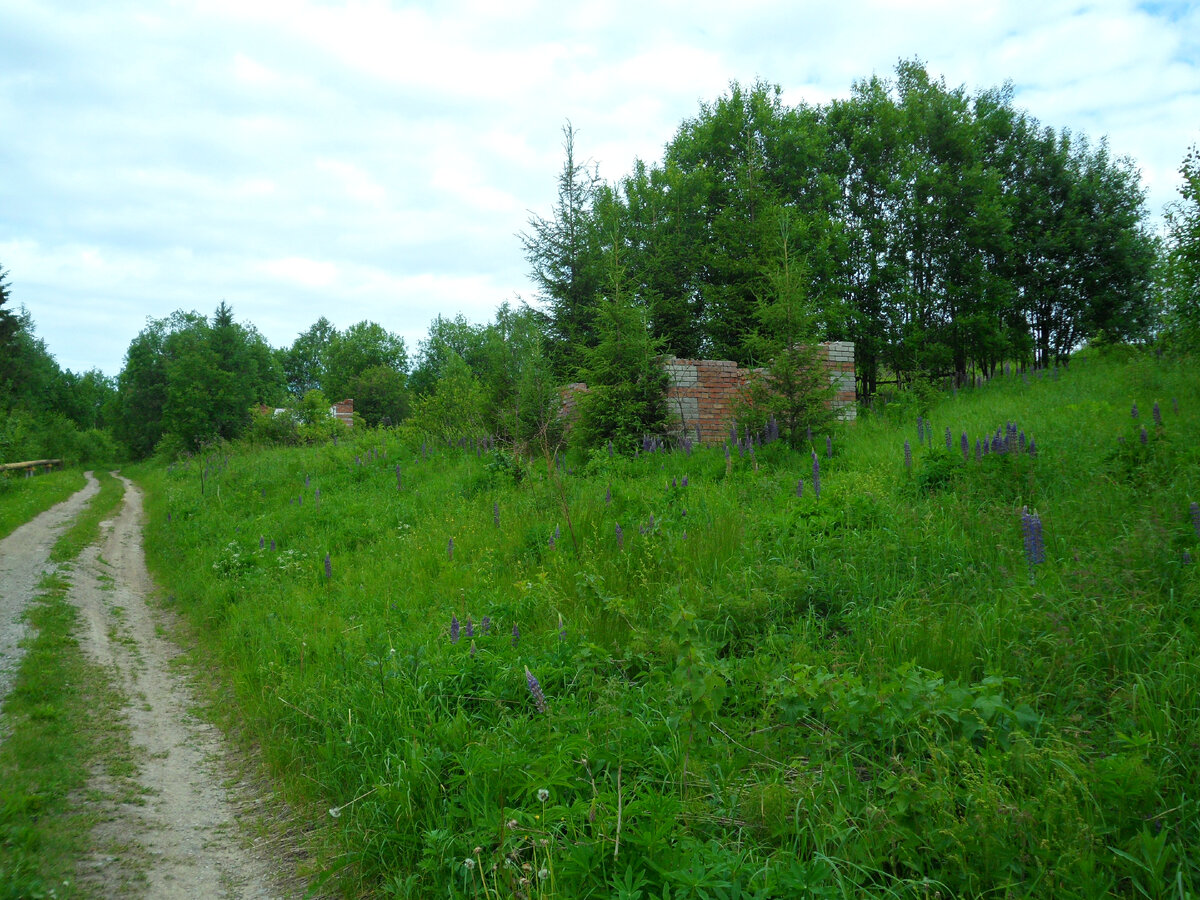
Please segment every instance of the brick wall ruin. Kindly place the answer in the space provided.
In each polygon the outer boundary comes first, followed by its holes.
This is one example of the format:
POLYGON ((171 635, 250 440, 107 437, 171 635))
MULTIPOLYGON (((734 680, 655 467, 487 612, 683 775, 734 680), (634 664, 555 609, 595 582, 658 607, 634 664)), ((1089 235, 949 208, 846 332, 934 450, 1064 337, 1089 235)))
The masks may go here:
MULTIPOLYGON (((671 357, 664 363, 670 380, 667 393, 668 410, 680 431, 686 430, 693 437, 699 427, 699 438, 703 443, 724 441, 735 416, 735 404, 750 376, 760 370, 739 368, 735 362, 724 360, 690 360, 671 357)), ((832 405, 843 420, 855 420, 856 412, 853 342, 839 341, 820 344, 831 385, 835 390, 832 405)), ((588 391, 585 383, 575 383, 562 388, 562 415, 568 419, 573 417, 578 393, 588 391)))
MULTIPOLYGON (((701 443, 724 441, 735 415, 733 406, 750 377, 757 369, 740 369, 735 362, 724 360, 696 360, 672 358, 665 363, 670 380, 667 397, 669 411, 683 429, 694 434, 698 425, 701 443)), ((832 405, 843 419, 853 420, 856 415, 853 342, 823 342, 824 361, 829 374, 831 386, 836 390, 832 405)))

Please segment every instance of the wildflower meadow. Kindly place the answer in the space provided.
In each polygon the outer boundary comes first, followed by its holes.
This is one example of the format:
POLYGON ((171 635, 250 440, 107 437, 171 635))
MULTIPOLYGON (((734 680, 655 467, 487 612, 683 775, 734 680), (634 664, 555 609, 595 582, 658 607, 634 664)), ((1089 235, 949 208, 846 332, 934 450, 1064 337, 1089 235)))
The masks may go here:
POLYGON ((182 615, 222 693, 214 714, 260 754, 315 842, 319 889, 351 895, 494 898, 1195 897, 1200 888, 1200 477, 1200 375, 1183 363, 1134 353, 1081 356, 1064 371, 1002 375, 978 386, 901 392, 798 449, 751 437, 749 446, 649 440, 636 455, 522 456, 479 439, 449 445, 407 428, 360 430, 326 446, 266 450, 230 445, 221 460, 135 468, 148 493, 147 551, 167 605, 182 615))

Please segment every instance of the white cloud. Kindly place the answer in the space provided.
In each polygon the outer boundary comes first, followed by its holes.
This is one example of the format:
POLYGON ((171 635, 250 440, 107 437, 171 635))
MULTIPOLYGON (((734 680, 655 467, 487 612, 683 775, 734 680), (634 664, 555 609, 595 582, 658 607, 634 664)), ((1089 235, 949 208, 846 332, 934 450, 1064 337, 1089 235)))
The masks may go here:
POLYGON ((286 343, 323 314, 343 326, 370 317, 414 343, 435 313, 488 319, 498 302, 531 292, 517 232, 553 204, 565 120, 579 128, 577 151, 613 180, 627 173, 635 157, 655 162, 682 120, 724 92, 731 80, 779 83, 786 102, 824 103, 849 94, 853 79, 892 74, 897 60, 920 57, 934 75, 974 92, 1013 80, 1016 103, 1050 125, 1109 137, 1112 152, 1137 158, 1157 210, 1174 196, 1179 160, 1200 132, 1200 6, 1181 2, 1149 7, 1127 0, 1012 2, 966 5, 945 0, 796 3, 756 0, 733 8, 724 0, 568 4, 523 0, 501 4, 470 0, 418 5, 366 0, 332 3, 298 0, 204 0, 158 6, 120 0, 89 9, 54 1, 0 0, 5 52, 0 53, 0 117, 6 124, 0 199, 0 262, 63 365, 114 371, 144 320, 182 308, 209 312, 223 298, 275 343, 286 343))

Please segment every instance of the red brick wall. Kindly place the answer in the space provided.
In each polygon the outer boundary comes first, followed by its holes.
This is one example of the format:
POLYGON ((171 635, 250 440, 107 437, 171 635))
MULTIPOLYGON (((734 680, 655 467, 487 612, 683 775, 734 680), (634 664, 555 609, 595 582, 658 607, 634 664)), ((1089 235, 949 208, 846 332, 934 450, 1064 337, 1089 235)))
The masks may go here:
MULTIPOLYGON (((720 360, 697 360, 670 358, 665 364, 670 379, 667 395, 668 411, 693 440, 699 424, 701 442, 720 442, 726 438, 734 418, 734 405, 753 370, 740 369, 735 362, 720 360)), ((831 404, 844 419, 853 420, 856 414, 856 401, 854 379, 854 346, 852 342, 827 342, 822 344, 825 364, 829 372, 831 384, 838 389, 831 404)), ((586 384, 578 383, 563 388, 563 416, 570 417, 574 414, 576 393, 587 390, 586 384)))
MULTIPOLYGON (((695 437, 698 424, 701 442, 719 442, 727 437, 734 415, 734 406, 753 370, 741 369, 733 361, 693 360, 672 358, 665 363, 671 380, 666 396, 670 412, 691 437, 695 437)), ((830 374, 831 383, 837 390, 831 404, 843 418, 853 420, 856 413, 854 382, 853 342, 828 342, 822 344, 825 364, 830 374)))

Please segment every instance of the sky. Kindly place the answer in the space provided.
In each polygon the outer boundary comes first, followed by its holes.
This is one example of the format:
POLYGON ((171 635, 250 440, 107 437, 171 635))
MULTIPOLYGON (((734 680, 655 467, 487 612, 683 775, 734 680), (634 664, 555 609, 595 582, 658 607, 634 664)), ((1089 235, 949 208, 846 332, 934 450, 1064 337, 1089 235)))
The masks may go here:
POLYGON ((728 91, 730 82, 778 84, 785 102, 818 104, 849 95, 855 80, 892 74, 899 60, 920 59, 934 77, 973 93, 1012 82, 1015 105, 1047 125, 1108 140, 1113 155, 1131 157, 1141 172, 1154 217, 1176 196, 1184 153, 1200 140, 1200 3, 1118 0, 963 3, 959 0, 845 0, 835 2, 531 0, 405 3, 302 0, 110 1, 0 0, 0 266, 8 272, 12 308, 23 304, 62 368, 118 373, 130 342, 148 322, 181 309, 210 314, 222 300, 274 346, 286 346, 323 315, 340 329, 368 319, 405 338, 411 357, 436 314, 489 322, 500 303, 536 300, 519 236, 533 215, 549 216, 563 159, 563 126, 574 125, 576 153, 612 182, 630 172, 636 158, 655 163, 682 122, 728 91))

